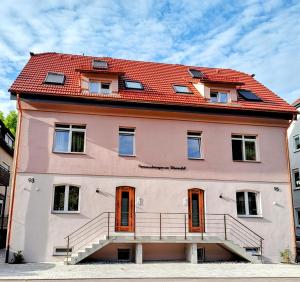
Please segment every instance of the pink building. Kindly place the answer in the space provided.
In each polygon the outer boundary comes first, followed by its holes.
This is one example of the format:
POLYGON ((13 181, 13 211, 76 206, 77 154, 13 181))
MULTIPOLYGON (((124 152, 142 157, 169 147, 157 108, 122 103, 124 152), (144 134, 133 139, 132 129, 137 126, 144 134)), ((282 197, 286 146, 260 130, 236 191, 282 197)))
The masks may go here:
POLYGON ((191 262, 244 260, 252 262, 280 262, 280 251, 288 249, 294 254, 295 244, 291 187, 286 142, 286 130, 296 114, 295 109, 247 74, 232 70, 134 61, 52 53, 32 54, 33 55, 9 90, 17 101, 19 114, 15 165, 16 176, 13 183, 10 208, 11 212, 7 245, 10 254, 22 249, 26 261, 64 261, 73 264, 86 260, 111 261, 176 261, 187 260, 191 262))

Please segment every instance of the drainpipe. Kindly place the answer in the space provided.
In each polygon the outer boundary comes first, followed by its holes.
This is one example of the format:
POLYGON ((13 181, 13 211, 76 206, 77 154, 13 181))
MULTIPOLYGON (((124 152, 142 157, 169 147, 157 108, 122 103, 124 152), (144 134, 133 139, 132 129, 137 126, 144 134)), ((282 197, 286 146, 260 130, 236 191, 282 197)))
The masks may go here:
POLYGON ((296 253, 297 255, 296 246, 296 234, 295 219, 294 202, 293 195, 292 180, 290 162, 289 148, 288 137, 288 130, 294 120, 297 120, 297 115, 294 115, 293 119, 290 121, 288 126, 286 130, 286 141, 285 139, 286 147, 287 161, 289 178, 290 190, 289 190, 291 205, 290 204, 291 209, 292 221, 292 231, 291 229, 292 237, 293 239, 291 248, 292 254, 294 254, 295 255, 295 259, 296 261, 296 253))
POLYGON ((20 138, 22 122, 22 110, 20 102, 20 97, 18 92, 17 94, 17 107, 19 115, 18 116, 18 123, 16 136, 15 141, 15 149, 14 156, 13 173, 11 191, 9 207, 9 213, 7 231, 6 252, 5 262, 8 263, 9 259, 9 252, 11 237, 11 232, 12 222, 14 207, 15 194, 16 184, 16 178, 18 165, 19 155, 20 138))

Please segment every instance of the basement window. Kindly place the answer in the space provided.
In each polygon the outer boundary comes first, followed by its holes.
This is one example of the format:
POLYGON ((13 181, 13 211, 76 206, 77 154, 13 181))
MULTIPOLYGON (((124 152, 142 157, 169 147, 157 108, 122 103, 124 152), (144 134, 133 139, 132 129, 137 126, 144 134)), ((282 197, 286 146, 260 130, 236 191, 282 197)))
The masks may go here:
POLYGON ((141 82, 137 81, 133 81, 125 80, 124 83, 125 83, 125 87, 128 89, 130 89, 143 90, 144 88, 141 82))
POLYGON ((130 249, 118 249, 118 261, 130 261, 130 249))
POLYGON ((72 251, 72 248, 69 248, 69 249, 65 247, 55 247, 54 250, 54 254, 52 255, 59 256, 66 256, 69 252, 69 255, 72 251))
POLYGON ((97 60, 95 59, 92 64, 93 68, 100 69, 108 69, 108 63, 105 61, 101 60, 97 60))
POLYGON ((65 79, 65 75, 63 73, 49 72, 48 72, 46 77, 44 81, 44 83, 48 84, 63 85, 64 85, 65 79))
POLYGON ((200 262, 204 262, 205 260, 205 250, 202 246, 201 248, 197 248, 197 259, 198 263, 200 262))

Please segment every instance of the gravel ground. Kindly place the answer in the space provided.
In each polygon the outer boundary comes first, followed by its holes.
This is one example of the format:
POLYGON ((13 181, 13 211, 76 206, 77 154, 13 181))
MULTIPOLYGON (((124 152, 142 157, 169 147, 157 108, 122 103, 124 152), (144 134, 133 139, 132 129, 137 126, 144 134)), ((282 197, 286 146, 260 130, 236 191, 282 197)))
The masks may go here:
MULTIPOLYGON (((300 278, 300 265, 270 264, 235 264, 231 263, 217 264, 201 264, 195 265, 188 263, 146 263, 141 265, 133 264, 83 264, 66 266, 61 263, 30 263, 19 265, 15 265, 0 263, 0 280, 7 279, 64 279, 109 278, 114 280, 120 278, 134 278, 138 280, 138 278, 165 278, 163 281, 167 281, 166 278, 183 278, 187 279, 196 278, 248 278, 267 278, 274 277, 291 278, 279 281, 300 281, 300 279, 291 279, 294 278, 300 278)), ((277 281, 268 279, 262 281, 277 281)))

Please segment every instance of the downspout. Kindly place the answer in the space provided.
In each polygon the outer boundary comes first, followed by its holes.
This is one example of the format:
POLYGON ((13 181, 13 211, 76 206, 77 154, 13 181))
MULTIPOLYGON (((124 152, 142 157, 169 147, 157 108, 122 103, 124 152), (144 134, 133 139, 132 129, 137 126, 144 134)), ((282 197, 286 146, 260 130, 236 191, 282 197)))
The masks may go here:
POLYGON ((294 255, 296 261, 296 256, 297 252, 296 247, 296 236, 295 217, 294 204, 292 182, 291 170, 290 163, 289 147, 288 138, 288 130, 294 120, 297 120, 297 115, 295 115, 291 121, 290 121, 286 130, 286 149, 287 159, 288 169, 290 189, 289 191, 290 193, 290 199, 291 203, 290 208, 291 206, 292 224, 292 229, 291 231, 293 240, 292 243, 291 249, 292 255, 294 255))
POLYGON ((11 191, 10 197, 8 225, 7 230, 6 250, 6 254, 5 261, 7 264, 9 260, 9 251, 11 238, 12 218, 13 218, 14 204, 15 197, 16 181, 17 171, 19 158, 19 154, 20 138, 22 122, 22 110, 20 102, 20 97, 18 93, 17 94, 17 108, 19 113, 18 118, 17 130, 15 142, 15 149, 13 169, 13 173, 11 191))

